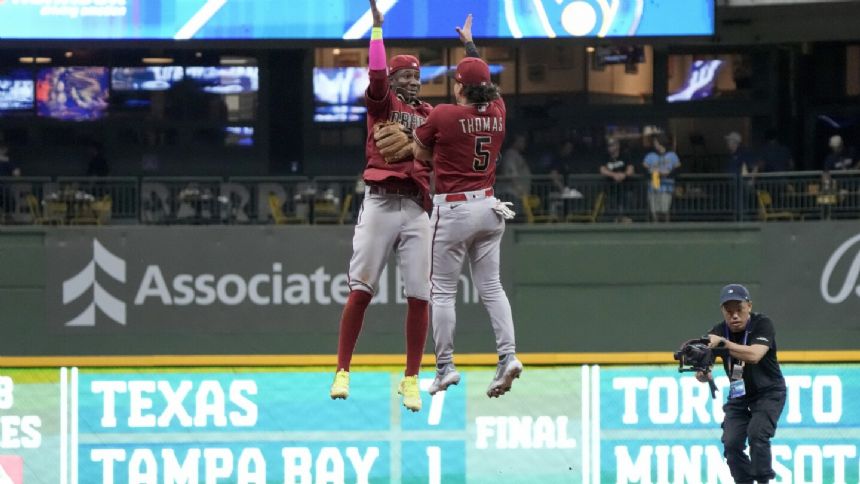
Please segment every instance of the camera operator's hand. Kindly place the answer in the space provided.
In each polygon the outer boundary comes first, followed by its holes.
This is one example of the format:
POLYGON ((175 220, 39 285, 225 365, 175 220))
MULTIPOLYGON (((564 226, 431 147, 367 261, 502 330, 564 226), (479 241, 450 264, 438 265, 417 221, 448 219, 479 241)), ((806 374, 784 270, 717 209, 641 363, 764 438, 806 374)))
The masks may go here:
POLYGON ((699 382, 703 383, 707 383, 711 378, 711 377, 710 373, 705 373, 701 371, 697 371, 695 377, 699 382))
POLYGON ((708 346, 713 349, 716 348, 721 348, 725 347, 727 342, 725 338, 712 334, 708 334, 709 341, 708 346))

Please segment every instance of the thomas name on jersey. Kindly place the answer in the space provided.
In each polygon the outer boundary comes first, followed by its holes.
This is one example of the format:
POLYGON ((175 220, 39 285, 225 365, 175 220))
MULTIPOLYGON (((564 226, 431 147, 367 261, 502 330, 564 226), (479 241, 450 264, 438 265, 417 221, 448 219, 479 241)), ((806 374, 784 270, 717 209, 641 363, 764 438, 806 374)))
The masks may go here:
POLYGON ((462 128, 464 134, 470 134, 478 132, 504 132, 505 128, 505 124, 504 117, 498 116, 491 117, 461 118, 459 122, 462 128))

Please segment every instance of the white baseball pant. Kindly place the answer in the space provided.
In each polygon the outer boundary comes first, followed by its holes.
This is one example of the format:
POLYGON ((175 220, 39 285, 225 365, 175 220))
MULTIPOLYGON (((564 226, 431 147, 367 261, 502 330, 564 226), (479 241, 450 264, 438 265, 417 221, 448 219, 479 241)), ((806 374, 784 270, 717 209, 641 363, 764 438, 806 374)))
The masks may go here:
POLYGON ((352 290, 361 290, 375 295, 379 287, 379 279, 392 251, 395 252, 397 264, 401 269, 406 297, 412 297, 424 300, 430 300, 430 246, 432 232, 428 215, 415 199, 400 195, 389 195, 371 194, 368 187, 360 212, 353 239, 353 250, 349 270, 349 285, 352 290))
POLYGON ((499 201, 493 196, 448 203, 444 201, 444 195, 436 195, 435 199, 443 201, 435 206, 431 221, 434 227, 431 280, 432 286, 432 323, 437 363, 449 363, 453 361, 456 314, 455 306, 457 287, 464 259, 468 255, 473 282, 489 315, 496 341, 496 348, 499 355, 515 353, 515 338, 511 307, 500 280, 500 246, 506 223, 491 208, 499 201))

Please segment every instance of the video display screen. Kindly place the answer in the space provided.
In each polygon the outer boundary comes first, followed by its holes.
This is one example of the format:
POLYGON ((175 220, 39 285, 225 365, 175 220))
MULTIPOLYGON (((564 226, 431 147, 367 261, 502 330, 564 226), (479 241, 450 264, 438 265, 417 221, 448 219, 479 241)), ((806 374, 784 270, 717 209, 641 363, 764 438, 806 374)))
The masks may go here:
POLYGON ((369 84, 369 79, 366 67, 341 67, 337 68, 313 68, 313 84, 315 104, 314 120, 318 122, 350 122, 362 120, 366 112, 366 108, 364 104, 364 94, 369 84))
POLYGON ((111 88, 115 91, 161 91, 169 89, 172 85, 183 79, 183 68, 179 66, 148 66, 146 67, 116 67, 111 69, 111 88))
POLYGON ((250 126, 231 126, 225 128, 225 137, 224 144, 227 146, 235 146, 250 147, 254 145, 254 127, 250 126))
POLYGON ((34 105, 34 81, 33 72, 28 69, 15 68, 11 69, 0 70, 0 115, 18 112, 24 112, 32 110, 34 105))
MULTIPOLYGON (((422 83, 426 83, 443 76, 452 75, 456 70, 452 67, 450 68, 446 66, 421 66, 421 71, 420 69, 422 83)), ((499 64, 490 64, 489 67, 492 81, 498 84, 498 77, 504 69, 504 66, 499 64)))
POLYGON ((233 94, 254 92, 258 91, 258 80, 259 76, 258 67, 249 67, 239 66, 223 67, 219 66, 207 67, 194 66, 185 68, 185 76, 201 85, 204 92, 215 94, 233 94))
MULTIPOLYGON (((372 22, 367 0, 290 0, 286 9, 284 0, 148 0, 144 1, 112 0, 16 0, 0 2, 0 31, 5 39, 154 39, 175 40, 198 39, 356 39, 369 37, 372 22)), ((509 38, 705 36, 714 34, 714 0, 433 0, 388 0, 379 2, 385 21, 385 37, 393 39, 456 38, 452 26, 461 25, 467 14, 472 13, 475 19, 473 31, 476 38, 509 38)))
POLYGON ((108 67, 74 67, 52 67, 40 69, 37 74, 36 89, 36 103, 38 115, 57 119, 78 121, 93 120, 103 117, 108 107, 109 93, 109 78, 108 67))
POLYGON ((687 74, 683 87, 678 91, 667 96, 667 102, 691 101, 705 99, 713 97, 716 80, 724 61, 717 59, 711 60, 697 60, 693 62, 687 74))
POLYGON ((644 48, 640 46, 608 46, 606 47, 597 47, 595 51, 595 63, 600 66, 604 65, 619 64, 628 64, 641 63, 645 61, 645 57, 644 48))

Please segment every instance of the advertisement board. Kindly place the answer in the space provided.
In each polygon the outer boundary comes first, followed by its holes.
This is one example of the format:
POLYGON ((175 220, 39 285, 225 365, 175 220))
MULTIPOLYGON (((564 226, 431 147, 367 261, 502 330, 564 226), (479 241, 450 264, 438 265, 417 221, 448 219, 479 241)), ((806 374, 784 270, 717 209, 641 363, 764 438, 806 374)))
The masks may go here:
MULTIPOLYGON (((32 358, 98 355, 137 358, 141 355, 232 356, 292 355, 298 365, 310 364, 298 357, 335 354, 339 322, 348 290, 348 263, 352 250, 352 226, 160 226, 64 227, 60 229, 6 228, 0 234, 0 267, 0 356, 30 358, 1 366, 47 366, 73 363, 45 363, 32 358)), ((703 334, 721 319, 717 297, 723 284, 742 281, 752 293, 753 310, 770 316, 776 328, 780 352, 790 351, 794 362, 860 361, 860 291, 860 233, 854 221, 820 223, 690 227, 566 227, 508 226, 502 244, 502 282, 513 309, 518 351, 522 354, 587 354, 579 359, 543 360, 552 363, 639 362, 609 358, 593 359, 595 353, 656 352, 665 356, 641 362, 661 363, 680 341, 703 334), (822 349, 835 353, 822 360, 805 355, 822 349), (617 337, 646 326, 633 337, 617 337)), ((402 278, 392 259, 367 314, 356 355, 403 356, 406 306, 402 278)), ((457 298, 457 352, 494 354, 494 339, 488 316, 465 267, 457 298)), ((31 193, 32 184, 14 184, 14 193, 31 193)), ((257 203, 251 191, 244 192, 248 204, 257 203)), ((262 192, 277 188, 276 184, 259 184, 262 192)), ((217 359, 189 364, 223 364, 217 359)))
MULTIPOLYGON (((484 394, 493 373, 491 368, 462 368, 461 384, 432 397, 422 392, 424 407, 418 414, 404 411, 395 392, 400 373, 378 369, 353 369, 350 399, 333 401, 328 396, 331 373, 306 368, 292 371, 273 368, 223 369, 213 368, 159 369, 46 369, 4 370, 0 379, 0 482, 56 482, 62 484, 129 482, 240 482, 244 483, 341 482, 487 483, 506 482, 576 483, 625 482, 732 483, 722 455, 720 428, 725 377, 716 379, 721 392, 712 401, 707 386, 669 366, 588 366, 528 367, 509 394, 495 400, 484 394)), ((772 446, 776 483, 857 482, 859 466, 860 408, 849 403, 860 398, 860 364, 843 365, 783 365, 789 392, 772 446)), ((420 375, 425 393, 432 379, 431 371, 420 375)))
MULTIPOLYGON (((301 227, 290 231, 267 229, 222 230, 218 228, 173 227, 165 230, 112 230, 95 234, 85 231, 47 234, 46 247, 45 325, 39 331, 17 339, 0 341, 0 353, 14 355, 24 346, 34 354, 53 354, 52 345, 60 345, 78 354, 115 355, 130 354, 328 354, 335 350, 340 316, 349 293, 348 264, 352 248, 351 227, 333 227, 320 233, 329 243, 320 246, 317 239, 292 236, 301 233, 301 227)), ((377 292, 367 312, 359 353, 402 352, 406 302, 400 270, 392 261, 384 271, 377 292)), ((465 345, 469 340, 481 342, 487 352, 495 349, 488 317, 467 272, 462 276, 457 309, 465 345)))
MULTIPOLYGON (((355 39, 368 37, 372 22, 367 0, 249 0, 8 0, 0 3, 0 31, 6 39, 355 39)), ((467 14, 472 13, 476 20, 473 29, 476 38, 624 37, 651 36, 698 36, 714 34, 714 0, 587 0, 378 0, 379 9, 385 14, 386 37, 403 39, 451 38, 454 25, 461 25, 467 14)))
POLYGON ((845 347, 856 347, 860 337, 860 269, 860 228, 855 221, 831 225, 825 233, 777 226, 786 224, 767 224, 763 229, 767 240, 771 241, 763 253, 763 263, 762 283, 760 299, 770 301, 766 311, 776 321, 781 321, 780 335, 781 341, 829 341, 840 342, 845 347))

